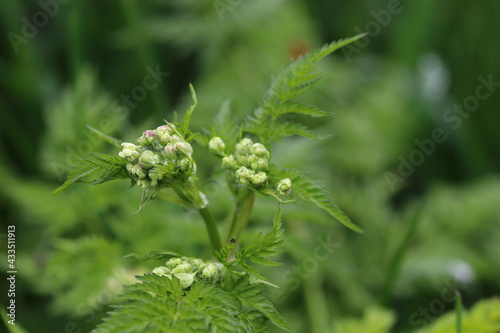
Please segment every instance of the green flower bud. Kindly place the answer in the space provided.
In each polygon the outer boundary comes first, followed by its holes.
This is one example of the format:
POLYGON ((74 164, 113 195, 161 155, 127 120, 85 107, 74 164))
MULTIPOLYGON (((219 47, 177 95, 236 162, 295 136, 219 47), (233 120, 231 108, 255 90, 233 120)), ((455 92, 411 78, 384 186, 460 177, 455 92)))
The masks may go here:
POLYGON ((251 180, 254 185, 260 185, 264 184, 267 180, 268 176, 267 175, 265 172, 258 172, 251 180))
POLYGON ((195 268, 195 270, 199 271, 203 270, 206 266, 207 265, 203 260, 199 259, 194 259, 192 263, 192 264, 195 268))
POLYGON ((153 269, 152 273, 162 276, 166 276, 170 273, 170 269, 164 266, 159 266, 161 267, 155 267, 157 268, 153 269))
POLYGON ((172 273, 174 274, 181 273, 192 273, 193 269, 192 265, 186 262, 183 262, 172 269, 172 273))
POLYGON ((235 155, 237 163, 239 163, 241 165, 248 165, 249 163, 249 156, 246 154, 242 154, 238 152, 236 152, 235 155))
POLYGON ((186 157, 178 160, 177 159, 176 167, 180 169, 181 171, 186 172, 192 167, 191 162, 189 158, 186 157))
POLYGON ((250 150, 251 153, 258 156, 266 156, 266 158, 269 154, 268 150, 267 150, 263 144, 259 143, 254 143, 256 144, 253 144, 250 150))
POLYGON ((145 179, 140 179, 138 180, 137 180, 136 184, 144 190, 148 189, 150 186, 151 182, 149 180, 145 179))
POLYGON ((175 135, 171 135, 170 140, 171 143, 174 144, 178 142, 182 142, 184 141, 179 135, 173 134, 175 135))
POLYGON ((269 167, 269 164, 267 159, 265 158, 261 158, 255 155, 251 155, 250 159, 250 166, 253 170, 260 171, 267 171, 269 167))
POLYGON ((176 148, 174 144, 169 143, 164 147, 163 156, 169 161, 174 161, 177 157, 176 148))
POLYGON ((223 168, 235 170, 239 168, 240 166, 235 159, 233 155, 228 155, 230 156, 223 157, 222 160, 222 166, 223 168))
POLYGON ((236 179, 238 182, 244 185, 247 185, 253 178, 255 174, 256 173, 252 170, 245 167, 240 167, 235 173, 236 179))
POLYGON ((188 142, 181 141, 174 144, 177 151, 178 152, 185 155, 189 157, 191 156, 193 152, 193 148, 192 147, 188 142))
POLYGON ((143 169, 141 164, 137 164, 133 166, 132 169, 131 173, 136 175, 140 178, 144 178, 146 177, 146 173, 144 169, 143 169))
POLYGON ((161 159, 160 159, 159 155, 150 150, 146 150, 140 155, 139 160, 143 165, 145 167, 151 167, 153 166, 161 163, 161 159))
POLYGON ((219 270, 217 266, 215 264, 209 263, 209 265, 208 263, 204 269, 203 268, 202 275, 203 277, 210 280, 214 280, 218 278, 219 276, 219 270))
POLYGON ((277 189, 280 195, 289 195, 292 188, 292 182, 289 178, 285 178, 278 182, 277 187, 277 189))
POLYGON ((224 152, 225 148, 225 144, 223 140, 219 137, 214 137, 208 142, 209 151, 214 154, 223 156, 224 155, 226 154, 224 152))
POLYGON ((190 273, 192 274, 186 273, 174 273, 175 277, 176 277, 179 279, 181 288, 183 289, 187 288, 193 284, 196 273, 190 273))
POLYGON ((166 266, 171 268, 176 267, 176 266, 181 264, 182 263, 182 259, 180 258, 173 258, 171 259, 166 262, 166 266))
POLYGON ((250 153, 251 148, 253 144, 253 142, 251 139, 247 138, 243 138, 243 139, 239 141, 240 142, 236 144, 236 151, 241 154, 246 154, 250 153))

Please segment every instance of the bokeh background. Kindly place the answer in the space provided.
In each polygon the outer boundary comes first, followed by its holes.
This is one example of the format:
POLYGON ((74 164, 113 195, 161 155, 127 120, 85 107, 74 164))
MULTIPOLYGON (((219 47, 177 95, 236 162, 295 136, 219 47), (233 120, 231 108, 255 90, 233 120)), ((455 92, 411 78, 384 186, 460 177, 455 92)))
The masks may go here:
MULTIPOLYGON (((151 202, 140 215, 132 216, 140 202, 140 191, 124 182, 113 182, 96 187, 81 185, 61 195, 50 196, 77 157, 92 151, 118 153, 86 128, 86 124, 130 142, 144 130, 172 119, 175 110, 181 115, 190 103, 188 84, 193 83, 200 103, 192 122, 195 131, 207 126, 221 107, 229 107, 239 119, 254 110, 270 83, 271 76, 295 57, 331 41, 368 32, 367 38, 321 61, 324 77, 304 99, 336 114, 326 119, 308 121, 310 126, 331 137, 321 143, 294 137, 273 146, 273 159, 283 166, 307 169, 331 191, 337 203, 367 233, 360 235, 347 230, 318 210, 303 204, 285 206, 284 221, 287 237, 281 259, 286 265, 264 271, 280 289, 271 292, 282 314, 301 332, 417 332, 454 307, 453 291, 460 290, 466 308, 500 294, 500 85, 499 49, 500 23, 500 2, 455 0, 345 1, 186 0, 182 1, 96 0, 1 1, 0 6, 0 180, 2 307, 7 304, 6 225, 15 225, 17 253, 16 320, 28 332, 90 332, 115 302, 123 284, 134 282, 134 277, 159 264, 122 258, 128 253, 164 249, 209 259, 203 222, 194 214, 158 200, 151 202)), ((214 174, 218 159, 195 147, 202 185, 221 220, 229 208, 227 188, 214 174)), ((246 238, 268 228, 276 206, 273 200, 258 199, 246 238)), ((485 321, 497 319, 486 332, 499 332, 500 310, 498 306, 485 321)))

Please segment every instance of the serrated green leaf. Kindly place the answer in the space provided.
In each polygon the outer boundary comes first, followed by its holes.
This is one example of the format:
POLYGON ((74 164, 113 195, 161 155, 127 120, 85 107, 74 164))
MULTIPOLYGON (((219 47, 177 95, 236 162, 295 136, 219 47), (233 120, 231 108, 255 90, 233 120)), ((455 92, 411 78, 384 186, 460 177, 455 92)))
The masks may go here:
POLYGON ((156 260, 161 260, 163 261, 168 260, 172 258, 181 257, 181 255, 177 253, 172 251, 158 250, 154 250, 142 255, 140 255, 136 253, 131 253, 127 255, 126 255, 122 258, 133 258, 137 259, 141 261, 156 260))
POLYGON ((65 182, 51 194, 57 194, 67 189, 76 183, 80 182, 84 182, 86 177, 97 173, 100 176, 89 182, 94 185, 99 184, 116 179, 123 179, 129 177, 125 168, 126 162, 124 159, 100 153, 90 153, 78 159, 76 164, 72 166, 72 168, 65 182))
POLYGON ((336 205, 331 197, 329 192, 325 189, 323 185, 316 181, 314 181, 309 178, 303 173, 296 171, 293 172, 289 171, 289 177, 292 181, 294 191, 298 197, 314 204, 325 211, 344 225, 352 230, 361 233, 365 232, 361 228, 354 224, 344 212, 336 205))
POLYGON ((314 117, 318 117, 330 115, 332 114, 329 112, 323 111, 318 108, 314 106, 303 103, 298 101, 287 101, 280 104, 276 111, 277 111, 277 115, 280 115, 288 113, 294 113, 308 115, 314 117))

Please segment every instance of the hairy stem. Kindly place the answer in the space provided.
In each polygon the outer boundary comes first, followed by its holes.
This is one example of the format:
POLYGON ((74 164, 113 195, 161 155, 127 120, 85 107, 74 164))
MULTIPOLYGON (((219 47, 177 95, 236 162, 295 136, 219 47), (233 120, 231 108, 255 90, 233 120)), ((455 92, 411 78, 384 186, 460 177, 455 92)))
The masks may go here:
POLYGON ((222 247, 222 245, 217 227, 215 220, 211 212, 208 207, 203 207, 198 210, 205 223, 209 237, 212 250, 214 255, 215 255, 218 250, 222 247))

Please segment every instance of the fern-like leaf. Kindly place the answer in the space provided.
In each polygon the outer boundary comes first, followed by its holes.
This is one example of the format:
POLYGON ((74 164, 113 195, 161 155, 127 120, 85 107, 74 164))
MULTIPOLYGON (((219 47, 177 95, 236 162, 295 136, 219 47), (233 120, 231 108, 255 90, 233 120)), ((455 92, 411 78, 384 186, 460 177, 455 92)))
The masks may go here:
POLYGON ((273 286, 251 266, 247 264, 249 260, 254 263, 269 266, 278 266, 282 264, 266 258, 279 254, 283 251, 276 248, 284 241, 284 232, 282 228, 281 217, 281 206, 279 206, 273 221, 273 228, 265 235, 260 234, 250 245, 243 247, 235 256, 235 261, 231 262, 233 264, 237 263, 241 269, 253 277, 256 281, 273 286))
POLYGON ((363 229, 353 223, 350 219, 335 203, 331 197, 330 193, 326 190, 322 184, 307 177, 303 172, 289 170, 284 172, 292 181, 294 191, 299 198, 310 202, 314 204, 318 207, 326 211, 330 215, 336 219, 342 224, 356 232, 363 233, 363 229))
POLYGON ((67 189, 76 183, 81 182, 88 182, 94 185, 117 179, 129 178, 125 167, 127 162, 124 159, 100 153, 90 153, 78 159, 77 163, 73 166, 65 182, 51 194, 57 194, 67 189), (96 174, 99 175, 91 181, 85 181, 86 177, 96 174))
POLYGON ((338 41, 324 46, 298 58, 297 60, 291 62, 289 66, 284 68, 273 80, 270 88, 254 114, 248 117, 243 130, 254 134, 258 136, 261 142, 268 143, 271 141, 279 141, 280 137, 285 137, 293 135, 299 135, 314 139, 321 139, 322 137, 314 135, 305 125, 284 121, 279 117, 286 114, 302 114, 314 117, 325 116, 331 114, 314 107, 292 99, 310 90, 313 86, 321 77, 322 73, 316 70, 316 63, 336 50, 365 36, 364 34, 347 39, 338 41))

